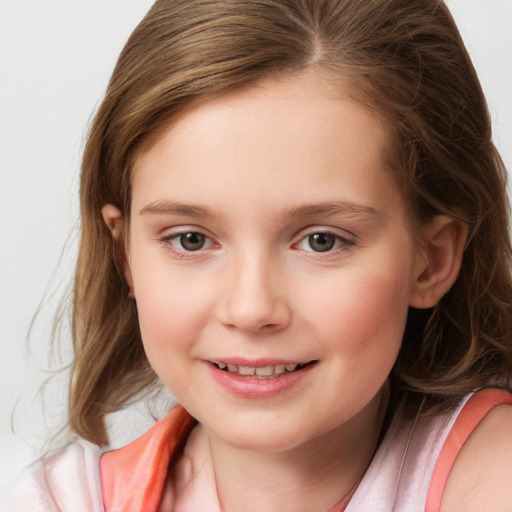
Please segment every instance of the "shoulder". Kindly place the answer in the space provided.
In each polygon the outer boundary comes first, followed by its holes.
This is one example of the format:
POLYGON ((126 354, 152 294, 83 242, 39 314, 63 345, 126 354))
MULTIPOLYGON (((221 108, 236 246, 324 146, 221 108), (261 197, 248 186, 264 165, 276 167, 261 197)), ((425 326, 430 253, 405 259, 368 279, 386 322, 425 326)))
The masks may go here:
POLYGON ((488 510, 495 512, 510 512, 512 508, 512 408, 510 404, 502 403, 491 408, 477 424, 461 447, 448 477, 442 499, 441 512, 466 512, 488 510))
POLYGON ((99 461, 100 451, 98 447, 80 439, 56 453, 42 459, 28 468, 14 486, 6 500, 6 510, 12 512, 32 510, 37 510, 42 512, 88 510, 92 512, 103 512, 99 471, 99 461))

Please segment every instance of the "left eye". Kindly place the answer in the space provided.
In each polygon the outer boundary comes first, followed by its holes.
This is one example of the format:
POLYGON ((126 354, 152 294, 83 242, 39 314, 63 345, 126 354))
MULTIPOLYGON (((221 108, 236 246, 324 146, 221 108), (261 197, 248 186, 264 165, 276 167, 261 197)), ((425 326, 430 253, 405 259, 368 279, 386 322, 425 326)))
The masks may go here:
POLYGON ((182 233, 172 236, 169 240, 173 246, 182 251, 191 252, 196 251, 210 247, 212 244, 212 240, 202 233, 198 232, 185 232, 187 233, 182 233))
POLYGON ((299 249, 321 253, 330 251, 339 247, 348 241, 339 236, 329 232, 320 232, 316 233, 313 233, 303 238, 298 245, 299 249))

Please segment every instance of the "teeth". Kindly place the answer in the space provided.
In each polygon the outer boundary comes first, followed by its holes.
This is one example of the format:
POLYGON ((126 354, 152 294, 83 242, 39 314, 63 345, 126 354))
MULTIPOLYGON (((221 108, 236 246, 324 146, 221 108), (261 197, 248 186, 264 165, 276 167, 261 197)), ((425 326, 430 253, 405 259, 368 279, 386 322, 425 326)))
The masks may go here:
POLYGON ((268 366, 264 367, 256 368, 256 375, 261 376, 269 376, 273 374, 274 372, 274 367, 272 366, 268 366))
POLYGON ((274 374, 279 375, 285 372, 285 365, 275 365, 274 370, 274 374))
POLYGON ((256 367, 240 366, 232 364, 228 364, 219 362, 213 362, 219 369, 224 370, 230 373, 237 374, 241 376, 254 376, 257 378, 274 378, 286 373, 292 372, 305 366, 306 365, 297 363, 285 365, 284 364, 270 365, 263 367, 256 367))

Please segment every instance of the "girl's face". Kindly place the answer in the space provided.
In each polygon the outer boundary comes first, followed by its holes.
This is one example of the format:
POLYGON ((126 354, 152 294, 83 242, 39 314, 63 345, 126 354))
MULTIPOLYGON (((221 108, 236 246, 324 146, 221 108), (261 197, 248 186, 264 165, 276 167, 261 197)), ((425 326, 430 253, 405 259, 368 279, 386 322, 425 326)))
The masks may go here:
POLYGON ((165 385, 208 432, 235 447, 272 451, 289 449, 355 422, 376 403, 399 350, 419 264, 407 225, 403 203, 398 187, 384 160, 388 136, 381 122, 362 106, 340 96, 311 72, 283 80, 271 80, 201 105, 184 115, 136 163, 133 179, 133 199, 129 235, 127 276, 137 303, 143 342, 150 362, 165 385))

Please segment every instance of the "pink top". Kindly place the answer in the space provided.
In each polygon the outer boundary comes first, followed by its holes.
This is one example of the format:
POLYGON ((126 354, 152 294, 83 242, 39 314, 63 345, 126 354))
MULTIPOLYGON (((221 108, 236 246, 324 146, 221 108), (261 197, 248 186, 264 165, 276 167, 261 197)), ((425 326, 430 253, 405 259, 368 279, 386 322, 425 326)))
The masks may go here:
MULTIPOLYGON (((220 512, 213 469, 205 438, 194 429, 195 421, 180 407, 176 407, 143 436, 123 448, 102 455, 97 446, 80 439, 68 445, 64 450, 43 459, 29 468, 23 478, 4 496, 0 496, 0 510, 7 512, 37 511, 42 512, 156 512, 160 504, 169 469, 172 469, 171 485, 175 492, 165 506, 174 512, 220 512)), ((419 416, 417 421, 404 419, 398 411, 364 476, 354 493, 334 507, 335 512, 428 512, 438 512, 447 479, 460 449, 482 419, 497 405, 512 404, 512 398, 507 392, 491 389, 487 389, 464 398, 455 410, 431 418, 419 416)))
POLYGON ((440 508, 443 494, 448 477, 458 454, 465 442, 480 422, 495 406, 505 404, 512 405, 512 398, 509 394, 502 391, 492 390, 486 390, 474 395, 468 400, 458 416, 456 422, 449 432, 444 443, 443 448, 436 463, 430 484, 425 511, 426 512, 438 512, 440 508))
MULTIPOLYGON (((512 395, 502 390, 486 389, 465 398, 454 411, 431 418, 421 416, 415 421, 406 421, 398 412, 358 488, 334 507, 331 512, 357 512, 369 510, 373 512, 438 512, 446 482, 460 449, 481 420, 497 405, 512 404, 512 395)), ((193 435, 188 437, 196 423, 181 406, 177 406, 145 434, 123 448, 102 454, 100 462, 105 512, 157 512, 163 493, 169 467, 174 467, 175 488, 185 489, 185 500, 181 499, 172 510, 192 512, 212 512, 220 510, 214 487, 213 467, 204 469, 203 450, 193 435), (203 472, 200 476, 192 469, 198 460, 203 472), (206 500, 208 508, 204 508, 206 500)))

